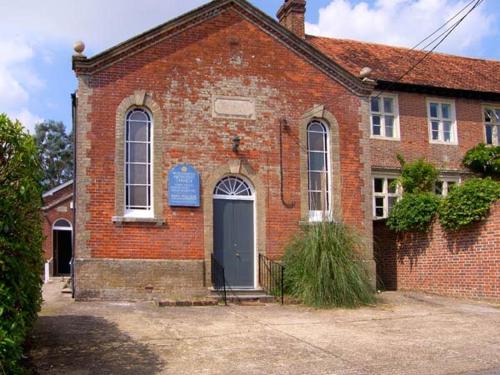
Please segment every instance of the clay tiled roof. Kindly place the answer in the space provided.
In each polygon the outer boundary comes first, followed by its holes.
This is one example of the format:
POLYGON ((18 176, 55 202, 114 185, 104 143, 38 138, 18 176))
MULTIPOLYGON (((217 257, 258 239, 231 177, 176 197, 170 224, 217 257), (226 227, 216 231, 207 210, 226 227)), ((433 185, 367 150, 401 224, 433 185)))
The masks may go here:
MULTIPOLYGON (((486 60, 462 57, 438 53, 432 53, 410 73, 399 82, 404 84, 419 85, 480 92, 500 93, 500 61, 486 60)), ((351 73, 357 76, 363 67, 370 67, 373 71, 371 78, 379 81, 394 82, 426 53, 418 51, 411 51, 405 48, 348 40, 311 36, 307 36, 307 41, 351 73)))

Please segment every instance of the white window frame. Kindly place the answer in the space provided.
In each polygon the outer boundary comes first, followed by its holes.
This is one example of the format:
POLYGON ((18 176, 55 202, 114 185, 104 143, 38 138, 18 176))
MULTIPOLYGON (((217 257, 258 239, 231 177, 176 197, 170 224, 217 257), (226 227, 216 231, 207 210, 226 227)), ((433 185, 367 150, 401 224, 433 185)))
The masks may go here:
POLYGON ((445 197, 448 195, 450 188, 449 183, 452 183, 458 185, 461 183, 461 178, 458 176, 441 176, 437 178, 437 182, 441 182, 443 184, 442 186, 442 190, 440 194, 436 192, 436 190, 437 186, 435 184, 434 191, 435 193, 440 196, 445 197))
POLYGON ((395 141, 401 141, 400 130, 399 108, 398 95, 396 94, 392 94, 388 93, 390 94, 376 95, 371 96, 369 104, 370 108, 370 130, 371 138, 376 139, 388 140, 395 141), (389 137, 385 135, 386 130, 385 125, 385 113, 383 103, 383 98, 389 98, 393 99, 393 108, 394 112, 390 115, 394 115, 393 133, 393 137, 389 137), (381 135, 375 135, 373 132, 373 116, 375 115, 380 116, 381 135), (381 100, 380 112, 372 112, 371 99, 377 97, 381 100))
POLYGON ((402 195, 401 187, 398 186, 395 193, 389 193, 389 180, 396 180, 398 175, 382 175, 378 174, 372 176, 372 195, 373 215, 373 219, 376 220, 386 219, 389 215, 389 197, 396 197, 398 202, 401 199, 402 195), (383 216, 377 216, 376 211, 377 208, 376 203, 376 198, 384 198, 383 211, 383 216), (375 192, 375 179, 383 179, 383 192, 375 192))
POLYGON ((124 165, 124 202, 125 208, 124 213, 124 217, 135 218, 154 218, 154 178, 153 174, 154 170, 154 125, 152 113, 147 108, 141 107, 133 107, 126 112, 125 119, 124 146, 124 157, 123 161, 124 165), (150 161, 149 165, 150 181, 149 187, 150 191, 150 200, 148 209, 128 209, 127 206, 127 170, 126 172, 127 164, 127 149, 128 145, 127 134, 128 118, 131 112, 136 110, 142 110, 148 114, 150 126, 150 161))
POLYGON ((486 145, 500 146, 500 119, 493 118, 491 123, 486 122, 485 115, 486 110, 490 110, 496 113, 496 111, 500 111, 500 105, 484 105, 482 113, 483 119, 483 123, 484 141, 486 145), (492 143, 487 143, 487 138, 486 129, 487 125, 492 127, 492 143))
POLYGON ((307 152, 307 176, 308 186, 307 188, 308 204, 309 221, 312 222, 333 221, 332 211, 333 204, 332 199, 332 175, 331 166, 330 143, 330 130, 328 125, 323 121, 319 119, 314 119, 307 124, 306 132, 307 152), (326 154, 326 159, 325 161, 327 169, 327 177, 328 193, 326 197, 328 206, 325 211, 317 210, 310 210, 310 192, 317 192, 316 190, 312 191, 309 189, 310 185, 310 172, 321 172, 319 171, 310 170, 310 163, 309 154, 312 152, 321 152, 319 151, 311 151, 309 148, 309 128, 313 123, 318 123, 325 129, 326 137, 326 144, 325 142, 326 150, 322 152, 326 154))
POLYGON ((455 101, 453 100, 438 98, 427 98, 426 101, 427 112, 428 128, 429 143, 433 144, 454 145, 458 145, 458 140, 457 121, 456 112, 455 101), (442 104, 446 104, 450 105, 450 117, 449 121, 451 121, 451 137, 450 141, 444 141, 444 133, 443 118, 441 112, 442 104), (435 141, 432 137, 432 121, 439 121, 439 139, 435 141), (439 110, 438 117, 435 118, 431 117, 431 112, 430 107, 431 103, 437 103, 439 106, 439 110))

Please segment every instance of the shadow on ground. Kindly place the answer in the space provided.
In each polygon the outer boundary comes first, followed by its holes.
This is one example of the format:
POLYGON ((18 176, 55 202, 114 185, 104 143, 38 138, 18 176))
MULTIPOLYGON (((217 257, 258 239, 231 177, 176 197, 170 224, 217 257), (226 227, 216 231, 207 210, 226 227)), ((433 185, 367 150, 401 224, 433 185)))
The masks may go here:
POLYGON ((162 361, 147 345, 137 342, 128 335, 119 330, 116 324, 99 317, 71 315, 63 315, 52 317, 41 316, 38 320, 34 333, 33 345, 31 349, 31 361, 36 364, 35 373, 44 374, 154 374, 160 371, 163 366, 162 361))

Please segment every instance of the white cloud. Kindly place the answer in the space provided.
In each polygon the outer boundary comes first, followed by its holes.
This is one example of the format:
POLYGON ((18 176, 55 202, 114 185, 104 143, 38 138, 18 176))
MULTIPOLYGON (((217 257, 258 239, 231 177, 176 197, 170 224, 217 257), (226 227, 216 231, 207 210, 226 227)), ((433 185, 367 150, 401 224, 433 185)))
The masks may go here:
POLYGON ((39 123, 43 122, 43 119, 36 115, 32 113, 26 108, 22 108, 19 112, 15 113, 7 113, 9 117, 13 120, 19 120, 24 127, 30 134, 34 134, 35 125, 39 123))
MULTIPOLYGON (((470 1, 434 0, 378 0, 372 5, 366 2, 360 2, 356 4, 351 0, 332 0, 330 4, 319 10, 319 21, 314 24, 306 23, 306 31, 311 34, 369 41, 401 46, 411 47, 419 42, 463 8, 470 1)), ((483 6, 478 6, 437 50, 445 52, 461 54, 473 54, 478 52, 478 45, 481 40, 492 33, 494 21, 494 16, 486 12, 483 6)))
POLYGON ((76 0, 67 1, 55 0, 16 0, 16 2, 0 1, 0 12, 3 16, 0 25, 0 35, 11 36, 22 34, 37 43, 49 41, 58 41, 68 44, 68 54, 71 54, 71 44, 77 40, 83 40, 94 53, 154 27, 207 2, 207 0, 185 0, 181 1, 173 0, 76 0))
POLYGON ((0 13, 2 17, 0 24, 0 111, 20 120, 31 132, 35 123, 41 121, 42 117, 30 110, 33 101, 37 99, 37 95, 41 95, 46 84, 51 85, 50 89, 57 89, 57 82, 45 82, 40 76, 39 64, 51 64, 55 58, 61 58, 50 49, 56 46, 66 45, 68 65, 72 54, 72 44, 77 40, 83 40, 88 47, 87 54, 91 55, 166 21, 207 1, 204 0, 141 0, 66 0, 28 0, 0 1, 0 13))
POLYGON ((14 119, 19 119, 27 128, 32 130, 35 123, 41 120, 39 117, 31 113, 26 107, 29 101, 30 92, 38 89, 42 87, 43 83, 33 70, 27 65, 34 56, 34 50, 26 43, 19 39, 16 40, 0 40, 0 112, 5 112, 14 119))

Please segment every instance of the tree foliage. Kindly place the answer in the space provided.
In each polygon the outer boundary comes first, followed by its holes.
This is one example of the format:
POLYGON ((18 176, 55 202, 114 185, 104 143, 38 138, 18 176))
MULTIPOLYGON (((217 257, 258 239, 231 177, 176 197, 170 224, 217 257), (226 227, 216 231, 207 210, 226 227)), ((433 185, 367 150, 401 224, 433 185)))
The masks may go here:
POLYGON ((306 304, 321 307, 338 306, 353 307, 374 302, 373 290, 369 282, 368 274, 363 265, 360 255, 364 248, 365 244, 361 237, 352 229, 343 224, 326 222, 312 225, 305 225, 300 233, 287 247, 284 258, 285 268, 285 282, 286 292, 306 304))
POLYGON ((397 156, 402 168, 401 176, 397 180, 405 193, 414 194, 429 192, 433 191, 438 175, 438 170, 433 165, 422 159, 419 159, 408 164, 401 155, 397 156))
POLYGON ((73 177, 73 149, 72 134, 68 135, 62 122, 48 121, 36 125, 35 130, 35 140, 40 154, 41 164, 43 171, 42 185, 44 190, 48 190, 72 179, 73 177))
POLYGON ((472 171, 480 174, 486 177, 500 178, 500 146, 490 146, 483 144, 479 144, 467 152, 463 160, 463 164, 472 171))
POLYGON ((14 123, 4 115, 0 114, 0 373, 17 374, 22 372, 19 365, 23 350, 23 344, 36 318, 41 302, 41 272, 43 268, 41 206, 41 172, 37 150, 33 138, 25 133, 19 122, 14 123))
POLYGON ((441 224, 445 229, 452 230, 456 230, 472 223, 480 221, 486 218, 489 212, 492 203, 500 199, 500 183, 488 178, 473 178, 467 180, 461 185, 454 188, 442 203, 439 209, 439 219, 441 224))
POLYGON ((428 231, 440 204, 441 198, 433 193, 427 192, 429 193, 408 194, 404 194, 402 199, 393 206, 387 222, 388 227, 397 232, 423 232, 428 231))

